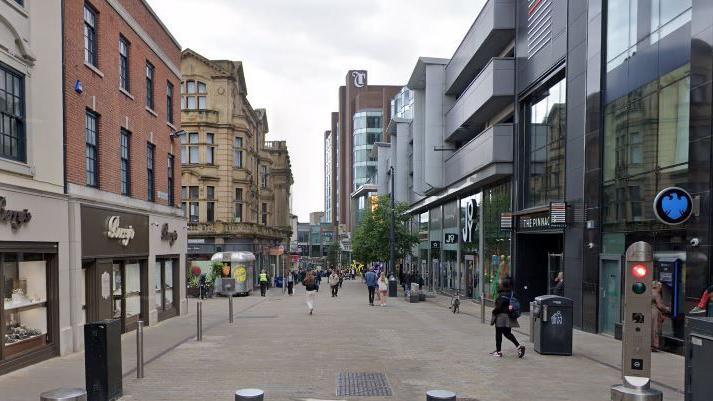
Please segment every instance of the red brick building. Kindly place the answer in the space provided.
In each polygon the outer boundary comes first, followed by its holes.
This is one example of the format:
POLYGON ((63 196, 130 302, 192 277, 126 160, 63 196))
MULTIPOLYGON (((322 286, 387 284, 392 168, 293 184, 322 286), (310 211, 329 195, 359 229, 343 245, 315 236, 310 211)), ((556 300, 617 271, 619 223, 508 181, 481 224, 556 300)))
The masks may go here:
POLYGON ((180 313, 185 273, 186 225, 180 209, 180 166, 178 140, 174 133, 180 129, 181 47, 145 0, 65 0, 63 22, 66 189, 69 196, 71 249, 70 264, 75 271, 71 281, 84 283, 83 288, 77 288, 72 295, 78 318, 73 321, 76 348, 80 348, 79 333, 84 322, 113 317, 120 318, 124 330, 131 330, 139 319, 149 323, 180 313), (103 297, 108 279, 113 297, 103 297))

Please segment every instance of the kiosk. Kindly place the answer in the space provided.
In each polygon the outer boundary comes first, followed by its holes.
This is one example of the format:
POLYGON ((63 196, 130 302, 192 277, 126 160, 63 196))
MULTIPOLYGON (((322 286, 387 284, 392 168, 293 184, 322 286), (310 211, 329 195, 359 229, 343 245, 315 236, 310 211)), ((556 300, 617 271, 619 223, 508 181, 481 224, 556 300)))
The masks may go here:
POLYGON ((211 258, 211 262, 218 262, 223 264, 223 276, 217 278, 214 284, 216 293, 224 296, 245 295, 249 295, 253 288, 255 263, 256 258, 253 253, 242 251, 240 252, 223 252, 215 253, 211 258))

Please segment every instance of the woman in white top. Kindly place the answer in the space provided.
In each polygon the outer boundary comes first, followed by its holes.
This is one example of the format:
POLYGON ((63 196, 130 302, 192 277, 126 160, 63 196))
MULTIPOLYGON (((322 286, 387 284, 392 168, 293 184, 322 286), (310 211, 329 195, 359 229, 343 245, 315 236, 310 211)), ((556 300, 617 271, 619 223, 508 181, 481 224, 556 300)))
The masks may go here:
POLYGON ((386 306, 386 299, 388 287, 388 282, 386 278, 385 272, 381 272, 378 281, 378 287, 380 303, 381 307, 386 306))

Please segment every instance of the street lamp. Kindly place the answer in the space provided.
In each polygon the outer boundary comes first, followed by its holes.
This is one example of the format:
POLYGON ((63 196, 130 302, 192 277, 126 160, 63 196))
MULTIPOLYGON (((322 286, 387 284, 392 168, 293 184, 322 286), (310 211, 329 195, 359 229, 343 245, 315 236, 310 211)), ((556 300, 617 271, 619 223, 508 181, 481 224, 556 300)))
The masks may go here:
POLYGON ((395 205, 395 195, 394 184, 395 178, 393 165, 389 167, 391 179, 391 214, 390 237, 390 262, 391 274, 394 275, 395 269, 395 205))

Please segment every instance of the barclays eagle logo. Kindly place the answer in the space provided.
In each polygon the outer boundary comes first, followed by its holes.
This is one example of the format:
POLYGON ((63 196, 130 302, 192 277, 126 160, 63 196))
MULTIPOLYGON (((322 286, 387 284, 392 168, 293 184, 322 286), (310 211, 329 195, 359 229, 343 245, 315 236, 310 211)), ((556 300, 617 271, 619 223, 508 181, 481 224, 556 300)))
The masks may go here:
POLYGON ((663 210, 667 217, 673 220, 676 220, 686 215, 690 207, 688 198, 677 193, 672 193, 668 195, 663 197, 661 205, 663 210))

